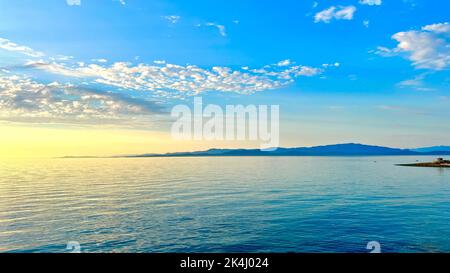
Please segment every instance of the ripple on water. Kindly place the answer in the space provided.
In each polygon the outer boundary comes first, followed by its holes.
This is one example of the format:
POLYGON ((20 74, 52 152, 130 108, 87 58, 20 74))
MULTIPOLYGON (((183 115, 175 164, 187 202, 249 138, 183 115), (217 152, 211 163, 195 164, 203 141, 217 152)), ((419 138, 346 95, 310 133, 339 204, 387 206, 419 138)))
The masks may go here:
POLYGON ((450 192, 450 170, 400 168, 393 164, 411 161, 411 158, 391 157, 375 158, 316 158, 306 157, 252 158, 239 157, 217 158, 68 159, 0 161, 0 252, 65 252, 67 241, 79 241, 83 251, 94 252, 366 252, 366 243, 375 240, 381 243, 383 252, 450 252, 450 203, 448 199, 450 192))

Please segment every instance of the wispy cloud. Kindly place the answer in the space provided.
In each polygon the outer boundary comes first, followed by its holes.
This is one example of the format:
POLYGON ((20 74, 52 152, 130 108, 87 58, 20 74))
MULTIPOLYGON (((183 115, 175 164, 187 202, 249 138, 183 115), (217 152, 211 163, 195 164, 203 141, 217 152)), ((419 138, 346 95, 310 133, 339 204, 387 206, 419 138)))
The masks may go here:
POLYGON ((77 6, 81 5, 81 0, 66 0, 66 3, 70 6, 77 6))
MULTIPOLYGON (((72 6, 81 6, 81 0, 66 0, 67 5, 72 6)), ((113 0, 118 2, 122 5, 125 6, 126 4, 125 0, 113 0)))
POLYGON ((356 7, 351 5, 352 6, 332 6, 315 14, 314 19, 315 23, 323 22, 326 23, 330 23, 333 19, 338 20, 352 20, 355 12, 357 11, 356 7))
POLYGON ((450 32, 450 25, 447 21, 446 23, 440 23, 429 25, 422 27, 423 32, 424 31, 428 31, 433 32, 439 34, 449 34, 450 32))
POLYGON ((378 6, 382 4, 382 0, 360 0, 359 3, 363 5, 367 5, 374 6, 374 5, 378 6))
POLYGON ((108 61, 108 60, 101 58, 99 59, 92 59, 93 62, 103 63, 107 63, 108 61))
POLYGON ((214 27, 218 29, 220 35, 224 37, 226 37, 227 36, 226 31, 226 29, 224 25, 217 24, 215 23, 209 22, 204 25, 209 26, 210 26, 214 27))
POLYGON ((7 39, 1 38, 0 39, 0 49, 6 50, 8 51, 20 53, 28 56, 37 58, 45 56, 45 54, 41 52, 37 51, 34 50, 29 47, 16 44, 7 39))
POLYGON ((163 18, 169 22, 169 23, 174 24, 178 23, 181 18, 180 16, 176 15, 166 15, 168 16, 163 16, 163 18))
POLYGON ((450 45, 449 41, 450 33, 450 25, 446 23, 423 26, 420 30, 415 30, 396 33, 391 37, 399 43, 396 48, 379 47, 375 53, 382 56, 387 57, 400 55, 411 61, 414 66, 421 69, 441 70, 447 68, 450 64, 450 45))
POLYGON ((419 107, 410 106, 396 105, 378 105, 376 108, 380 110, 394 112, 410 115, 433 115, 433 114, 430 110, 419 107))
POLYGON ((398 87, 405 88, 411 88, 415 90, 422 91, 431 91, 434 89, 425 86, 424 80, 429 73, 421 73, 413 78, 413 79, 404 80, 397 84, 398 87))

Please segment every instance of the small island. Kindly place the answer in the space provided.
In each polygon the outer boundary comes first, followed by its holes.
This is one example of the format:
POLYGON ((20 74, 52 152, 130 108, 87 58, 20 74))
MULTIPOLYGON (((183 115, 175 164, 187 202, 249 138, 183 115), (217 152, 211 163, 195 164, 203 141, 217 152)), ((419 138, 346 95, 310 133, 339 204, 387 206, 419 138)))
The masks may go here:
POLYGON ((426 163, 422 163, 404 164, 397 164, 397 166, 418 167, 431 167, 446 168, 450 168, 450 160, 444 160, 443 158, 439 158, 435 160, 436 161, 426 163))

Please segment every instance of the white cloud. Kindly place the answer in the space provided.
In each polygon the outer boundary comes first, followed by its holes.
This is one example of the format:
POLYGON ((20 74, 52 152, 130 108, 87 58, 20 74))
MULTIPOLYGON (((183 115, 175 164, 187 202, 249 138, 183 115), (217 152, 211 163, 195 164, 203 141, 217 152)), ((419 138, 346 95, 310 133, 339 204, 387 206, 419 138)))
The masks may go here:
POLYGON ((419 32, 414 30, 396 33, 391 37, 398 42, 397 47, 392 49, 384 47, 378 47, 378 50, 374 52, 385 57, 400 55, 411 61, 416 68, 424 69, 441 70, 447 68, 450 64, 450 45, 449 40, 450 28, 448 27, 448 23, 443 23, 424 26, 419 32))
MULTIPOLYGON (((266 65, 258 69, 251 69, 247 65, 236 69, 223 66, 218 66, 207 68, 202 68, 195 65, 181 65, 171 64, 159 59, 151 64, 142 64, 135 65, 125 62, 116 62, 108 65, 106 59, 95 59, 90 63, 78 62, 70 60, 70 63, 60 62, 54 58, 49 58, 50 61, 41 59, 28 61, 20 68, 36 69, 68 78, 74 78, 78 81, 90 84, 95 83, 130 90, 147 91, 150 96, 167 98, 194 95, 210 91, 231 92, 246 94, 250 94, 255 92, 284 87, 292 83, 300 76, 313 76, 322 74, 328 66, 338 67, 339 63, 318 68, 302 65, 296 65, 289 59, 281 61, 273 65, 266 65)), ((27 48, 27 51, 35 52, 31 49, 27 48)), ((75 79, 65 79, 71 81, 75 79)))
POLYGON ((232 92, 246 94, 287 86, 300 76, 314 76, 323 73, 323 69, 306 66, 266 66, 262 69, 244 69, 234 70, 228 67, 222 67, 218 66, 207 69, 192 65, 183 66, 159 62, 159 65, 140 64, 136 66, 122 62, 117 62, 108 67, 97 64, 90 64, 83 67, 70 67, 56 63, 29 63, 28 67, 39 69, 52 73, 66 76, 93 80, 98 83, 130 90, 149 91, 153 96, 176 97, 184 95, 194 95, 210 91, 232 92))
POLYGON ((447 21, 446 23, 441 23, 429 25, 422 27, 422 30, 427 31, 429 31, 437 33, 445 33, 450 34, 450 25, 447 21))
POLYGON ((336 68, 340 67, 340 63, 338 62, 336 62, 332 64, 329 64, 325 63, 327 64, 323 64, 321 65, 325 68, 332 67, 336 67, 336 68))
POLYGON ((283 60, 277 63, 278 66, 287 66, 291 64, 291 61, 288 59, 284 60, 283 60))
POLYGON ((0 49, 6 50, 8 51, 20 53, 28 56, 37 58, 39 57, 43 57, 44 55, 42 52, 36 51, 26 46, 22 46, 12 42, 8 39, 0 38, 0 49))
POLYGON ((60 55, 56 57, 57 58, 52 57, 49 59, 56 61, 54 60, 61 61, 68 61, 73 59, 73 56, 68 56, 60 55))
POLYGON ((80 6, 81 4, 81 0, 66 0, 67 4, 70 6, 80 6))
POLYGON ((359 3, 363 5, 369 5, 371 6, 376 5, 378 6, 382 4, 382 0, 360 0, 359 3))
POLYGON ((376 50, 370 50, 369 53, 374 53, 381 56, 386 57, 392 57, 396 55, 397 55, 396 51, 392 49, 386 47, 380 46, 378 46, 376 50))
POLYGON ((212 26, 217 28, 219 32, 220 35, 224 37, 226 37, 227 36, 225 26, 223 25, 218 24, 210 22, 209 22, 204 25, 208 26, 212 26))
POLYGON ((99 59, 92 59, 93 62, 103 63, 107 63, 108 61, 108 60, 101 58, 99 59))
MULTIPOLYGON (((80 6, 81 4, 81 0, 66 0, 66 3, 70 6, 80 6)), ((126 4, 125 0, 115 0, 113 1, 117 1, 122 5, 126 5, 126 4)))
POLYGON ((320 22, 329 23, 334 19, 337 20, 352 20, 355 12, 357 10, 355 6, 332 6, 329 8, 321 11, 315 14, 314 18, 316 23, 320 22))
POLYGON ((180 16, 176 15, 166 15, 168 16, 163 16, 164 20, 165 19, 172 24, 174 24, 178 23, 178 22, 181 18, 180 16))
POLYGON ((0 119, 16 121, 37 122, 82 122, 98 120, 103 120, 102 124, 107 120, 115 121, 122 119, 129 121, 135 117, 141 115, 143 116, 151 114, 160 113, 161 108, 152 102, 137 99, 119 94, 79 87, 68 84, 62 84, 57 82, 46 84, 36 82, 28 78, 17 76, 0 76, 0 119))
POLYGON ((317 75, 322 73, 323 72, 322 69, 318 68, 316 68, 305 66, 301 66, 299 70, 297 71, 295 75, 298 76, 305 76, 309 77, 317 75))

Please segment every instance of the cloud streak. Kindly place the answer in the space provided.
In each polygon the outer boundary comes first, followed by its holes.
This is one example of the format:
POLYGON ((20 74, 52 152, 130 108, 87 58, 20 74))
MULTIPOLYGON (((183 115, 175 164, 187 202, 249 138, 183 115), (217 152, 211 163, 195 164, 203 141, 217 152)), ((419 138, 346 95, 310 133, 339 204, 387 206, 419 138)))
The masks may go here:
POLYGON ((33 50, 30 47, 19 45, 9 40, 4 38, 0 38, 0 49, 6 50, 7 51, 19 53, 30 57, 34 57, 37 58, 45 56, 45 54, 41 52, 33 50))
POLYGON ((80 6, 81 4, 81 0, 66 0, 66 3, 70 6, 80 6))
POLYGON ((315 14, 314 18, 314 22, 317 23, 321 22, 325 23, 329 23, 333 20, 352 20, 355 12, 357 11, 356 7, 351 5, 352 6, 332 6, 315 14))
POLYGON ((360 0, 359 3, 363 5, 376 6, 380 6, 382 4, 382 0, 360 0))
POLYGON ((215 23, 209 22, 204 25, 214 27, 218 29, 219 33, 221 36, 226 37, 227 35, 226 33, 226 29, 224 25, 217 24, 215 23))

